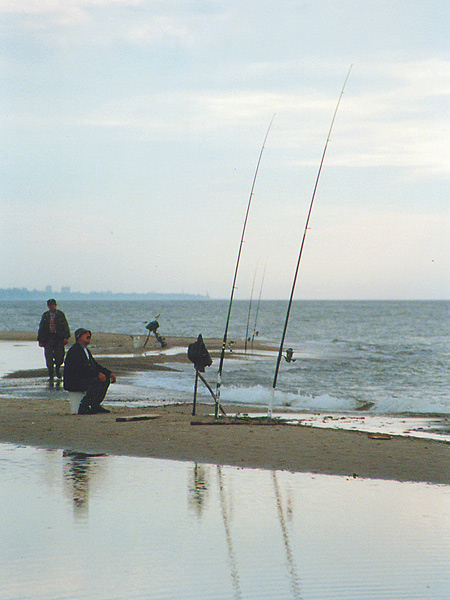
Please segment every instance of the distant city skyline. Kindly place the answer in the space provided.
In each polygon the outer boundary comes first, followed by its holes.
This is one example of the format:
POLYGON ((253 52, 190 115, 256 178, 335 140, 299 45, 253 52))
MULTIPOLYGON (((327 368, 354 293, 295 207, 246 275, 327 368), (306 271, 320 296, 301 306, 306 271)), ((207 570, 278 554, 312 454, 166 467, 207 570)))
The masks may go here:
MULTIPOLYGON (((21 287, 9 288, 0 288, 0 300, 37 300, 46 302, 49 298, 54 298, 57 302, 66 300, 108 300, 211 300, 230 301, 229 297, 211 296, 207 293, 203 294, 192 294, 183 292, 175 293, 167 293, 155 291, 151 292, 117 292, 109 290, 93 290, 85 292, 71 290, 69 286, 63 286, 58 290, 49 285, 41 289, 21 287)), ((374 299, 364 298, 351 298, 347 299, 337 298, 296 298, 295 301, 350 301, 370 302, 374 299)), ((419 298, 375 299, 382 301, 449 301, 450 299, 444 298, 419 298)), ((249 296, 235 297, 235 300, 252 301, 255 305, 259 300, 257 296, 249 296)), ((261 298, 261 300, 285 301, 289 298, 261 298)))
POLYGON ((133 293, 107 291, 91 291, 87 292, 71 291, 70 286, 65 286, 61 287, 60 291, 54 290, 49 284, 43 289, 29 289, 25 287, 17 288, 0 288, 0 300, 26 300, 33 299, 44 301, 53 298, 57 300, 70 299, 74 300, 81 299, 148 299, 152 300, 159 299, 174 300, 178 299, 191 300, 209 299, 209 295, 177 293, 161 293, 157 292, 133 293))

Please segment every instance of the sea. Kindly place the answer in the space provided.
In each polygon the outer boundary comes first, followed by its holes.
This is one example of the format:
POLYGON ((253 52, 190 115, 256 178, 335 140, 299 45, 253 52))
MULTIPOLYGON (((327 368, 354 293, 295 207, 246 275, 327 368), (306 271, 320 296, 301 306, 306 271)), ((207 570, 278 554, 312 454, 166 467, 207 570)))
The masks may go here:
MULTIPOLYGON (((276 386, 274 409, 315 413, 347 413, 369 415, 429 415, 450 416, 450 301, 302 301, 292 303, 276 386), (287 362, 284 357, 286 348, 292 348, 294 361, 287 362)), ((65 313, 72 331, 81 326, 93 330, 92 350, 95 355, 95 331, 128 334, 140 345, 146 337, 145 323, 158 317, 160 334, 168 340, 167 348, 155 350, 155 343, 149 353, 167 352, 180 356, 180 362, 170 363, 174 371, 140 372, 123 379, 108 392, 108 402, 130 402, 144 406, 161 403, 185 401, 192 397, 195 374, 193 365, 185 360, 188 345, 200 334, 205 338, 223 338, 229 307, 229 300, 166 301, 65 301, 58 304, 65 313), (170 337, 183 337, 187 341, 185 347, 173 347, 170 337)), ((259 301, 234 300, 230 314, 226 354, 222 374, 221 400, 225 403, 261 408, 268 404, 276 370, 277 356, 287 312, 287 301, 259 301), (270 349, 265 352, 253 350, 252 339, 266 342, 270 349), (232 348, 235 340, 247 340, 247 351, 238 353, 232 348)), ((0 330, 36 331, 40 316, 46 307, 36 301, 8 302, 0 302, 0 330)), ((16 365, 11 364, 11 348, 8 352, 9 368, 43 368, 42 350, 34 342, 16 344, 16 365)), ((0 395, 17 395, 19 387, 29 394, 39 395, 43 382, 18 382, 4 379, 0 395)), ((214 361, 203 375, 213 389, 217 380, 218 362, 214 361)), ((206 387, 200 386, 198 393, 200 399, 212 399, 206 387)))
MULTIPOLYGON (((146 458, 100 455, 1 443, 0 448, 0 529, 4 543, 0 545, 0 600, 204 600, 322 600, 400 600, 448 600, 450 585, 450 486, 442 485, 257 469, 146 458)), ((415 420, 414 433, 432 437, 433 423, 449 423, 449 302, 360 302, 296 301, 292 307, 285 347, 293 348, 295 362, 281 361, 274 408, 282 413, 314 417, 358 429, 407 430, 415 420)), ((181 335, 188 344, 200 335, 222 338, 228 309, 227 301, 212 300, 196 302, 59 302, 73 330, 82 325, 93 330, 93 354, 96 332, 124 332, 140 343, 146 335, 145 322, 159 315, 160 333, 168 338, 168 348, 148 350, 154 355, 168 352, 181 360, 170 364, 174 371, 135 372, 111 386, 105 403, 123 402, 145 406, 192 399, 194 367, 185 360, 186 347, 176 347, 170 340, 181 335)), ((259 306, 236 300, 231 311, 229 342, 250 337, 247 353, 237 353, 230 342, 224 363, 222 399, 252 408, 264 406, 269 396, 287 307, 286 302, 262 301, 259 306), (253 334, 271 348, 263 353, 250 349, 253 334)), ((0 377, 18 369, 43 368, 43 354, 36 342, 0 341, 0 377)), ((0 303, 0 330, 35 331, 44 308, 40 302, 0 303)), ((64 395, 62 388, 50 388, 45 377, 18 378, 0 378, 0 397, 64 395)), ((203 374, 211 384, 216 380, 218 364, 216 360, 203 374)), ((436 433, 441 440, 450 441, 449 430, 436 433)))

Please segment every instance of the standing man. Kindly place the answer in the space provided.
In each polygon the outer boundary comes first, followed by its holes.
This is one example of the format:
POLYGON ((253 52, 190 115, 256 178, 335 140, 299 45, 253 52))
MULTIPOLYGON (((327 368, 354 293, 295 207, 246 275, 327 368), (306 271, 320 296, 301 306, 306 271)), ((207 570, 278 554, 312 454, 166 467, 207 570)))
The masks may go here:
POLYGON ((57 310, 57 304, 55 299, 50 299, 47 301, 48 311, 44 312, 41 318, 37 338, 39 346, 44 348, 45 359, 48 371, 49 379, 52 380, 55 374, 58 379, 61 379, 60 368, 64 360, 65 350, 64 346, 67 345, 70 334, 70 329, 63 311, 57 310))
POLYGON ((83 391, 85 394, 80 403, 78 414, 88 414, 109 413, 109 410, 101 406, 101 404, 107 392, 109 385, 116 382, 116 378, 113 373, 95 361, 90 351, 87 347, 91 340, 91 331, 83 328, 78 328, 75 332, 76 343, 68 350, 65 361, 64 376, 64 389, 68 391, 83 391))

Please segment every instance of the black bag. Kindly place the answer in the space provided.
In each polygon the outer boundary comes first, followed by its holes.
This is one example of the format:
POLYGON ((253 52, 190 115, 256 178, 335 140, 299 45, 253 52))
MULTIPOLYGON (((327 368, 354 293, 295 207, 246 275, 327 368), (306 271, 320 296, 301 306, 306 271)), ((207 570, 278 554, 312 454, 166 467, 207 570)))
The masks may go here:
POLYGON ((146 328, 151 332, 157 333, 156 332, 159 327, 159 324, 157 320, 156 320, 149 322, 146 326, 146 328))
POLYGON ((197 339, 197 341, 190 344, 187 351, 188 358, 194 365, 197 371, 204 372, 206 367, 210 366, 213 362, 205 345, 203 341, 202 335, 200 334, 197 339))

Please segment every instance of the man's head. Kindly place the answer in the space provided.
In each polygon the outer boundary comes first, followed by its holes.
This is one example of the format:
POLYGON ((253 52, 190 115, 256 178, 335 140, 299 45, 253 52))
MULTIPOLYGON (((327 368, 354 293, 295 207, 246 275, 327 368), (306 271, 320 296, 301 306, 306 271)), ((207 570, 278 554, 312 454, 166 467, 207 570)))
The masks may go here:
POLYGON ((83 328, 80 328, 75 331, 75 336, 76 342, 77 342, 86 347, 90 342, 91 338, 91 331, 83 328))
POLYGON ((47 301, 47 305, 50 312, 52 313, 56 312, 56 310, 57 304, 55 299, 50 299, 47 301))

